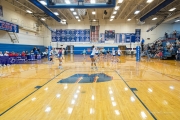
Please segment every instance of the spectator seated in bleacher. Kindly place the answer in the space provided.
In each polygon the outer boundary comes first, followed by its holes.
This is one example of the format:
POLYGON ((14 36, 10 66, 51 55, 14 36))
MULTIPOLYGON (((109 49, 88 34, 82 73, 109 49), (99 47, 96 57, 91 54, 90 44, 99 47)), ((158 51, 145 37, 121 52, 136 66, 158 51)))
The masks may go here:
POLYGON ((30 53, 32 55, 34 55, 34 53, 32 49, 30 53))
POLYGON ((169 51, 170 52, 172 53, 174 49, 173 44, 171 44, 169 51))
POLYGON ((176 56, 176 60, 178 60, 179 62, 180 58, 180 48, 178 48, 176 56))
POLYGON ((25 51, 24 50, 21 54, 22 57, 25 57, 26 55, 25 51))
POLYGON ((4 54, 4 56, 9 56, 9 52, 7 50, 4 54))
POLYGON ((0 50, 0 56, 4 56, 2 52, 0 50))

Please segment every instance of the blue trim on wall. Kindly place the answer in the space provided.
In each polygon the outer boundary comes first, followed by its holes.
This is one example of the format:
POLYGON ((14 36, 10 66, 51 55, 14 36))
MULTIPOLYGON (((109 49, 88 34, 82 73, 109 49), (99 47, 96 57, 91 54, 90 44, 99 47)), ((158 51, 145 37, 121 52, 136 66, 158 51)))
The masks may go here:
POLYGON ((46 47, 42 45, 30 45, 16 44, 8 44, 0 43, 0 52, 1 50, 4 54, 5 51, 13 52, 11 51, 22 53, 22 51, 26 51, 30 52, 34 47, 39 48, 41 52, 45 51, 46 47))

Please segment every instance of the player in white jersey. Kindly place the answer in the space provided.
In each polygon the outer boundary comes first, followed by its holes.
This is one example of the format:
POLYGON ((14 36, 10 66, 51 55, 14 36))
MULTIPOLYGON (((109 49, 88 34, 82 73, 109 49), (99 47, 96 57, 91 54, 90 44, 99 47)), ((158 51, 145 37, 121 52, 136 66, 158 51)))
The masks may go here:
POLYGON ((49 54, 50 60, 48 61, 52 61, 53 64, 53 51, 54 47, 50 52, 49 54))
POLYGON ((93 69, 93 68, 97 69, 97 68, 95 60, 95 55, 96 49, 93 45, 92 48, 92 52, 90 56, 92 64, 91 62, 91 69, 93 69), (94 68, 93 66, 94 64, 94 68))
POLYGON ((120 57, 122 54, 122 50, 121 52, 120 48, 118 48, 118 62, 120 62, 120 57))
POLYGON ((84 49, 82 53, 84 58, 85 59, 86 59, 86 55, 87 53, 85 49, 84 49))
POLYGON ((112 61, 115 61, 116 59, 116 50, 115 52, 114 48, 112 48, 112 61))
POLYGON ((95 51, 96 59, 97 61, 97 57, 99 61, 99 48, 96 48, 96 53, 95 51))

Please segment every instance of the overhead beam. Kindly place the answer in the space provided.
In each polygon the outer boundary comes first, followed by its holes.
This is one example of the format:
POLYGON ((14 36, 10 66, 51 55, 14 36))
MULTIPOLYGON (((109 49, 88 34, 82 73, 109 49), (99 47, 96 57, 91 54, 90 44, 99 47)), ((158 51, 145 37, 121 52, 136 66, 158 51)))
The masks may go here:
POLYGON ((39 8, 43 11, 48 15, 54 19, 59 22, 62 20, 58 17, 52 12, 38 1, 36 0, 28 0, 35 5, 35 6, 39 8))
POLYGON ((124 11, 129 4, 129 1, 125 1, 127 2, 124 2, 125 6, 124 5, 120 5, 123 6, 124 6, 122 10, 121 11, 121 7, 120 6, 119 12, 120 10, 120 13, 117 18, 118 19, 122 14, 123 12, 124 14, 124 11), (125 3, 126 3, 126 4, 125 5, 125 3))
POLYGON ((152 15, 156 14, 156 13, 166 6, 173 2, 175 0, 166 0, 160 4, 156 7, 143 16, 140 18, 140 21, 145 21, 146 19, 152 15))
MULTIPOLYGON (((128 11, 128 14, 125 17, 124 19, 127 19, 135 10, 137 8, 138 5, 145 1, 144 0, 138 0, 139 2, 137 2, 137 4, 135 4, 135 6, 133 8, 130 8, 130 11, 128 11)), ((134 3, 133 4, 134 4, 134 3)))
POLYGON ((67 16, 65 15, 64 14, 61 10, 58 9, 57 11, 58 11, 62 14, 65 19, 66 17, 66 20, 69 20, 67 16))
POLYGON ((166 23, 172 20, 178 18, 176 17, 180 17, 180 13, 177 14, 165 20, 163 23, 166 23))
POLYGON ((153 1, 152 3, 148 4, 144 7, 141 10, 140 14, 137 14, 134 17, 132 17, 133 19, 135 17, 139 19, 140 17, 148 13, 150 11, 156 7, 165 0, 162 1, 162 0, 153 1), (154 4, 153 4, 154 3, 154 4))
POLYGON ((116 0, 110 0, 112 1, 111 4, 103 3, 89 4, 91 3, 84 3, 83 5, 73 4, 57 4, 53 5, 49 3, 49 0, 47 0, 47 7, 50 8, 57 8, 61 9, 70 8, 82 8, 80 9, 85 8, 85 9, 88 8, 111 8, 115 7, 116 4, 116 0))

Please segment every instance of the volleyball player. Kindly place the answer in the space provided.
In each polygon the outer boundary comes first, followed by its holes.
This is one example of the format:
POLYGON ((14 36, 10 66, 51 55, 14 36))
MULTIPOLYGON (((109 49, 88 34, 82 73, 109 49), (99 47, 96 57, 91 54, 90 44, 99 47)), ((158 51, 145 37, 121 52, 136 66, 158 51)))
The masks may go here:
POLYGON ((112 48, 112 61, 115 61, 116 57, 116 50, 115 52, 114 48, 112 48))
POLYGON ((118 62, 120 62, 120 57, 122 53, 123 52, 119 49, 121 48, 118 48, 118 62))
POLYGON ((86 53, 87 55, 85 48, 82 53, 85 60, 86 57, 86 53))
POLYGON ((62 59, 65 59, 64 55, 65 53, 65 48, 62 48, 62 59))
POLYGON ((90 56, 92 64, 91 62, 91 69, 93 69, 93 68, 97 69, 97 68, 95 60, 95 54, 96 50, 95 46, 92 46, 92 52, 90 56), (93 66, 94 64, 94 68, 93 66))
POLYGON ((51 50, 49 54, 50 58, 50 59, 48 60, 53 62, 53 50, 51 50))
POLYGON ((110 56, 110 52, 109 48, 108 48, 106 56, 108 62, 108 57, 110 56))
POLYGON ((59 64, 59 69, 60 69, 64 68, 62 66, 62 48, 60 48, 58 52, 59 64))
POLYGON ((96 53, 95 51, 96 56, 96 60, 98 58, 99 61, 99 50, 100 49, 96 48, 96 53))

